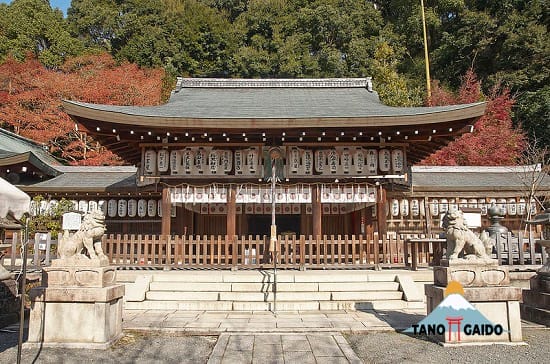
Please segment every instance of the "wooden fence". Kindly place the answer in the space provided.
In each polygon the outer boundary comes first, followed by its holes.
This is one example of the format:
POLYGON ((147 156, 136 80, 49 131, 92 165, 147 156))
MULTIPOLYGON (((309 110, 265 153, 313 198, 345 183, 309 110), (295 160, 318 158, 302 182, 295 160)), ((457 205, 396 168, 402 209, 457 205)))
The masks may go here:
MULTIPOLYGON (((122 266, 225 269, 273 267, 273 255, 270 251, 268 236, 244 236, 231 238, 219 236, 169 236, 147 235, 105 235, 102 240, 104 251, 112 264, 122 266)), ((437 263, 444 253, 444 240, 436 237, 414 236, 380 237, 376 234, 368 239, 362 236, 325 236, 316 238, 309 236, 280 236, 277 248, 277 265, 282 268, 302 269, 307 268, 337 268, 346 269, 376 267, 388 267, 425 266, 437 263)), ((493 256, 501 265, 536 266, 544 264, 547 258, 532 235, 525 237, 520 234, 515 238, 510 235, 504 239, 498 238, 494 250, 493 256)), ((9 252, 5 257, 5 267, 14 270, 21 262, 20 243, 16 241, 4 242, 1 246, 9 252)), ((49 264, 47 252, 37 250, 32 240, 29 245, 29 268, 38 268, 49 264)), ((54 240, 51 250, 56 249, 54 240)))

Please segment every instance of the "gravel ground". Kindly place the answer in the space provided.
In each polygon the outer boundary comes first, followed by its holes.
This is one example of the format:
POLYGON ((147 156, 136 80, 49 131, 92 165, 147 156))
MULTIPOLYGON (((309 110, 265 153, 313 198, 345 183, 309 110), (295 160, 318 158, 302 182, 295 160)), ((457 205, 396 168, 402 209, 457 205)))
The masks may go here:
POLYGON ((530 346, 493 345, 489 346, 468 346, 457 348, 446 348, 425 338, 413 337, 395 332, 345 335, 351 346, 359 357, 366 363, 444 363, 456 362, 462 363, 548 363, 550 350, 550 328, 523 328, 524 341, 530 346))
MULTIPOLYGON (((165 334, 129 332, 125 331, 125 336, 109 349, 105 350, 61 349, 45 348, 41 349, 31 349, 23 348, 21 363, 76 363, 80 364, 93 363, 206 363, 217 339, 217 336, 186 336, 175 334, 165 334)), ((18 338, 17 333, 8 333, 0 331, 0 363, 16 363, 17 347, 18 338)))

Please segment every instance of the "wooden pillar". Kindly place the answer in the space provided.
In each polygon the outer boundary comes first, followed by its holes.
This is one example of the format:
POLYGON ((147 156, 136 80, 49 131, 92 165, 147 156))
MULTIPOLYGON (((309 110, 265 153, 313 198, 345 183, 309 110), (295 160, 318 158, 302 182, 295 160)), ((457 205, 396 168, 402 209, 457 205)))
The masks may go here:
POLYGON ((379 235, 386 234, 387 230, 386 211, 387 199, 386 190, 381 186, 378 190, 377 207, 376 205, 377 211, 378 231, 379 235))
POLYGON ((314 185, 312 189, 312 207, 313 229, 313 237, 322 236, 322 211, 320 191, 318 185, 314 185))
POLYGON ((171 203, 170 188, 166 186, 162 190, 162 210, 161 231, 161 235, 171 235, 171 203))
POLYGON ((227 226, 226 233, 229 239, 232 240, 236 234, 236 193, 237 193, 235 185, 231 185, 228 190, 227 197, 227 226))

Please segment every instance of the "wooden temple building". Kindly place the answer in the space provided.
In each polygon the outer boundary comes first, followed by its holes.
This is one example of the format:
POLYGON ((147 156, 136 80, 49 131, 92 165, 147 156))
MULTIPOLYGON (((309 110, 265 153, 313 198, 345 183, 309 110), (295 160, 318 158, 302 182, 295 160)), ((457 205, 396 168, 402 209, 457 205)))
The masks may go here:
POLYGON ((77 210, 103 208, 111 234, 131 234, 243 236, 269 235, 272 209, 271 177, 273 161, 276 166, 275 212, 279 234, 300 236, 363 235, 392 232, 400 234, 436 232, 439 226, 439 215, 447 209, 459 207, 479 208, 483 214, 492 202, 507 208, 506 217, 511 229, 518 228, 527 207, 518 172, 509 167, 410 167, 456 137, 472 130, 474 122, 484 111, 484 103, 436 107, 389 107, 381 103, 368 78, 355 79, 179 79, 168 103, 160 106, 144 107, 99 105, 64 100, 64 108, 80 127, 124 160, 126 167, 74 167, 61 165, 38 144, 5 131, 0 134, 0 174, 32 195, 44 195, 46 200, 36 210, 46 210, 48 201, 55 203, 62 198, 73 200, 77 210), (277 160, 271 159, 273 150, 280 156, 277 160))

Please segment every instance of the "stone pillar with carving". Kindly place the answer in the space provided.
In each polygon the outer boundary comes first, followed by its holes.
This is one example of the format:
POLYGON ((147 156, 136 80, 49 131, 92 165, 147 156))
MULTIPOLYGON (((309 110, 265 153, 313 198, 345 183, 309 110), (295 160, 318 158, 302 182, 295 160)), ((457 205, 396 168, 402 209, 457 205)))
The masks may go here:
POLYGON ((443 226, 446 230, 447 248, 447 257, 441 260, 440 266, 434 266, 434 284, 425 287, 425 293, 427 297, 427 310, 430 315, 445 298, 445 290, 450 281, 457 281, 463 288, 464 292, 463 297, 469 302, 486 318, 495 325, 500 324, 505 331, 500 335, 461 335, 459 339, 455 336, 442 335, 441 340, 444 344, 489 344, 497 342, 522 342, 522 333, 519 303, 522 297, 522 292, 521 288, 510 286, 510 278, 508 266, 499 266, 498 261, 487 255, 484 242, 464 224, 462 211, 455 211, 446 213, 443 226))
POLYGON ((124 285, 116 283, 116 268, 110 265, 101 248, 101 238, 105 231, 104 217, 101 212, 97 211, 86 215, 79 230, 71 236, 65 235, 60 239, 59 247, 60 259, 53 260, 51 266, 43 269, 41 286, 31 290, 30 296, 32 301, 27 346, 58 347, 104 349, 108 347, 122 336, 122 318, 124 285))

